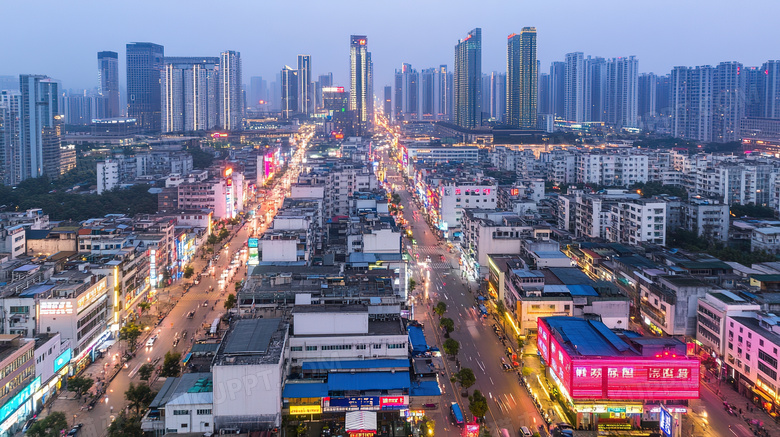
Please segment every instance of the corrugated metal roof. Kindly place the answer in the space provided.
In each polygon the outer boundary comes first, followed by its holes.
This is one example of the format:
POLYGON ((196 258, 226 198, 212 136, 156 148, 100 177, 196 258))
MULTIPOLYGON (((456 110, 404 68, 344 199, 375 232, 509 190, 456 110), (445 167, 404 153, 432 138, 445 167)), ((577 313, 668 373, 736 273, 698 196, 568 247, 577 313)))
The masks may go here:
POLYGON ((365 373, 331 373, 328 377, 328 391, 355 391, 378 390, 391 390, 406 389, 410 388, 410 376, 409 372, 369 372, 365 373))
POLYGON ((423 329, 417 326, 408 326, 408 336, 412 349, 413 354, 420 354, 424 353, 428 351, 428 347, 423 330, 423 329))
POLYGON ((285 384, 283 392, 283 398, 313 398, 328 397, 328 384, 324 383, 295 383, 289 382, 285 384))
POLYGON ((328 370, 337 369, 341 370, 356 369, 389 368, 408 368, 410 364, 408 359, 378 359, 374 360, 354 360, 332 361, 324 361, 302 362, 302 370, 328 370))

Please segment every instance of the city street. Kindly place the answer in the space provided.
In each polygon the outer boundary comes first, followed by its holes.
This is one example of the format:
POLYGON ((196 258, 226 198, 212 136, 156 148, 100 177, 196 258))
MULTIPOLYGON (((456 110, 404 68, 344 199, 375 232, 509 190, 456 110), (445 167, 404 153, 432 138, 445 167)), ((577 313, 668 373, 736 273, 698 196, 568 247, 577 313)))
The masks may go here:
MULTIPOLYGON (((419 217, 423 216, 407 191, 403 180, 384 150, 382 156, 388 176, 388 182, 396 185, 396 192, 400 195, 405 217, 409 220, 416 244, 412 248, 412 257, 418 256, 419 262, 411 264, 417 286, 416 293, 417 297, 416 317, 425 325, 429 343, 441 346, 444 340, 443 331, 438 328, 439 319, 431 310, 439 300, 448 304, 445 316, 455 320, 455 330, 449 336, 461 343, 458 358, 461 366, 471 368, 474 372, 477 382, 469 389, 469 393, 479 389, 488 400, 489 409, 485 419, 492 435, 499 435, 500 429, 507 429, 511 435, 518 435, 521 425, 533 430, 544 423, 527 392, 518 380, 518 371, 504 371, 501 364, 501 357, 506 358, 506 349, 492 329, 493 318, 481 318, 475 306, 477 301, 475 295, 469 292, 469 286, 476 291, 477 283, 468 284, 461 279, 458 264, 458 252, 449 253, 442 241, 434 235, 425 220, 411 220, 415 210, 419 217), (424 262, 430 256, 431 263, 424 262), (446 261, 440 262, 443 254, 446 261), (431 331, 435 337, 430 338, 431 331)), ((454 401, 458 402, 464 412, 468 412, 469 399, 460 395, 460 387, 449 382, 449 377, 457 370, 454 361, 444 359, 447 365, 446 388, 438 409, 433 413, 427 413, 435 420, 437 435, 452 435, 459 431, 450 423, 449 404, 454 401)), ((411 245, 408 238, 406 244, 411 245)))
MULTIPOLYGON (((163 291, 158 292, 158 300, 176 302, 170 312, 156 326, 152 326, 139 337, 135 355, 108 385, 102 398, 91 411, 85 408, 87 403, 75 398, 75 393, 66 391, 62 392, 39 417, 44 417, 52 411, 63 411, 71 422, 84 424, 80 434, 84 437, 103 436, 111 422, 127 404, 124 394, 131 382, 137 384, 141 382, 137 371, 144 363, 156 363, 154 367, 161 366, 166 352, 171 351, 180 352, 183 358, 195 341, 207 339, 210 326, 215 319, 225 314, 224 301, 228 294, 236 294, 234 283, 246 277, 247 269, 245 257, 235 268, 232 276, 221 291, 218 283, 220 272, 228 270, 234 255, 240 251, 251 234, 255 233, 254 222, 250 217, 242 223, 228 228, 231 233, 228 241, 215 246, 215 253, 201 259, 201 249, 190 264, 197 273, 204 271, 211 256, 219 254, 219 259, 213 263, 213 278, 205 271, 199 284, 191 286, 188 292, 183 292, 183 283, 192 282, 194 278, 181 280, 163 291), (157 338, 152 347, 146 347, 147 339, 155 334, 157 338), (172 346, 176 338, 180 338, 176 347, 172 346), (194 311, 194 317, 188 318, 190 311, 194 311)), ((306 144, 298 150, 284 175, 276 180, 275 186, 267 191, 275 193, 260 204, 256 215, 272 218, 288 192, 291 181, 296 180, 306 144)), ((82 374, 93 378, 96 382, 118 363, 127 348, 126 342, 122 341, 111 346, 105 357, 90 365, 82 374)), ((258 220, 256 234, 261 235, 272 221, 267 219, 263 225, 258 220)), ((150 382, 154 390, 159 390, 160 384, 154 382, 159 372, 155 371, 150 382)), ((244 210, 248 211, 259 205, 248 205, 244 210)))

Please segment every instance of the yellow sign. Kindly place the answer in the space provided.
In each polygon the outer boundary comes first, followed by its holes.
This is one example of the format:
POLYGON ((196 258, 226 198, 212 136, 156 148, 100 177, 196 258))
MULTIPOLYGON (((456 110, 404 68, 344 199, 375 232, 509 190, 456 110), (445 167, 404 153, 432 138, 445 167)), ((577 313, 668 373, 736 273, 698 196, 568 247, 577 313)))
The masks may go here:
POLYGON ((320 405, 304 405, 300 406, 290 406, 290 414, 321 414, 322 410, 320 405))
POLYGON ((93 289, 83 294, 78 298, 77 303, 77 308, 80 309, 91 304, 93 302, 103 294, 105 293, 106 289, 106 280, 104 277, 93 289))

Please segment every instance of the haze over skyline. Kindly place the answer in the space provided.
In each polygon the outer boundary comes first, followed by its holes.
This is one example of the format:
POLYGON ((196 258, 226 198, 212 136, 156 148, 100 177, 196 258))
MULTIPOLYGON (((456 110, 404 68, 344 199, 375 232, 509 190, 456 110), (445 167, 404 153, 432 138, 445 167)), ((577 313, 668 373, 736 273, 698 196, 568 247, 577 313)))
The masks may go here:
POLYGON ((166 56, 217 56, 221 50, 241 51, 245 84, 251 76, 262 76, 270 82, 285 64, 294 65, 298 54, 311 54, 313 76, 333 71, 336 84, 348 85, 349 34, 367 34, 375 71, 374 93, 392 82, 392 72, 405 61, 420 69, 445 64, 453 66, 453 46, 473 28, 483 28, 483 72, 506 71, 506 36, 530 25, 538 30, 538 58, 545 73, 551 61, 563 60, 565 53, 578 51, 606 58, 637 55, 641 72, 667 73, 676 65, 702 65, 735 60, 751 67, 778 57, 770 42, 778 40, 773 20, 780 12, 780 2, 749 0, 738 5, 722 0, 703 2, 658 1, 653 4, 615 0, 532 2, 485 1, 477 3, 458 0, 418 2, 404 0, 373 5, 369 2, 348 0, 275 2, 235 1, 217 3, 200 0, 162 2, 142 0, 130 4, 86 1, 41 3, 17 2, 2 4, 6 34, 13 35, 1 49, 0 75, 44 74, 62 81, 64 88, 91 88, 97 86, 97 51, 107 50, 119 52, 121 84, 125 87, 125 43, 146 41, 164 45, 166 56))

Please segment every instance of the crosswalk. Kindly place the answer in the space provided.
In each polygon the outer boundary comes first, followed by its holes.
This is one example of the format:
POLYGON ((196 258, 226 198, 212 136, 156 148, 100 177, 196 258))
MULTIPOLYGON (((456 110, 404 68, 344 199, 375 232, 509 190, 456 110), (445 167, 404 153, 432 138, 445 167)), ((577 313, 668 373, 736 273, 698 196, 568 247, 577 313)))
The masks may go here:
POLYGON ((451 264, 447 262, 430 262, 430 267, 435 270, 448 270, 452 268, 451 264))

